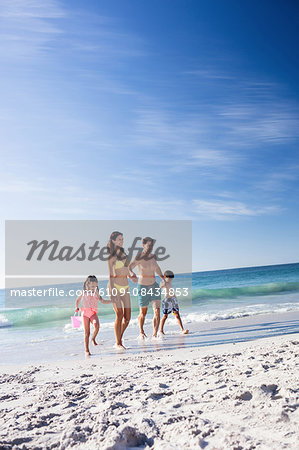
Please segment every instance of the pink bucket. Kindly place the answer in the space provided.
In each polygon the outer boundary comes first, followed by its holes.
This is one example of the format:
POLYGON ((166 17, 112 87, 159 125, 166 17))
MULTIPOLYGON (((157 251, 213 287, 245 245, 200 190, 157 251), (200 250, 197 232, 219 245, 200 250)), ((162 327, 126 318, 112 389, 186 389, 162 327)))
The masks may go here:
POLYGON ((82 319, 81 316, 77 315, 78 316, 74 315, 76 316, 71 316, 71 319, 73 328, 80 328, 82 319))

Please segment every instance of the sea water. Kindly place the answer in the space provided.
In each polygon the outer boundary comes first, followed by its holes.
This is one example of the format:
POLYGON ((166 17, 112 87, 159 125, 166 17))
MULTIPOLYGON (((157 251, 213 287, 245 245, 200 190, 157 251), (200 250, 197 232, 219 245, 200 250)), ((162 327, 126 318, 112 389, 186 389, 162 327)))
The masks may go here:
MULTIPOLYGON (((267 317, 271 314, 284 313, 296 314, 299 310, 299 263, 212 271, 180 275, 176 275, 173 286, 182 294, 178 296, 183 324, 195 333, 207 328, 210 324, 221 323, 223 328, 234 319, 267 317), (188 287, 188 294, 183 296, 182 287, 188 287)), ((77 355, 82 349, 83 330, 72 329, 70 319, 74 312, 75 298, 63 298, 46 295, 37 299, 19 298, 13 302, 3 288, 0 292, 0 334, 2 353, 1 363, 45 360, 59 358, 59 355, 77 355)), ((99 316, 101 325, 99 340, 102 347, 112 349, 114 341, 113 329, 115 316, 112 306, 99 303, 99 316)), ((135 295, 131 295, 132 309, 132 318, 126 335, 131 347, 137 349, 136 340, 138 333, 138 302, 135 295)), ((299 332, 299 324, 295 321, 289 326, 282 326, 280 322, 271 322, 271 335, 299 332)), ((168 336, 176 336, 179 330, 175 318, 171 316, 167 322, 168 336)), ((76 290, 82 288, 81 282, 56 287, 76 290)), ((145 329, 151 331, 152 310, 150 307, 145 329)), ((259 325, 257 333, 251 327, 250 339, 261 336, 259 325)), ((215 336, 209 332, 210 340, 204 340, 205 345, 215 342, 215 336)), ((106 288, 107 281, 100 281, 99 287, 106 288)), ((230 341, 240 340, 237 335, 230 337, 230 341)), ((130 283, 131 292, 137 293, 133 290, 136 285, 130 283)), ((49 286, 39 286, 40 290, 49 286)))

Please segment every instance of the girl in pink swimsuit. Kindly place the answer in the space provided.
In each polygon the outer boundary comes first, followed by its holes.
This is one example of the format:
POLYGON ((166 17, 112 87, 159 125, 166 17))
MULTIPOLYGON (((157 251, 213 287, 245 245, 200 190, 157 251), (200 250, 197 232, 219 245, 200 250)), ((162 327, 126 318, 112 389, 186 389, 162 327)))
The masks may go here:
POLYGON ((97 315, 98 309, 98 301, 105 304, 111 303, 111 301, 105 300, 99 295, 98 288, 98 279, 93 275, 88 276, 83 285, 83 291, 81 295, 77 298, 76 303, 76 312, 80 311, 79 310, 79 303, 81 300, 81 310, 85 333, 84 339, 85 349, 85 354, 89 356, 91 355, 89 348, 90 328, 90 323, 92 323, 94 327, 94 331, 92 337, 92 342, 95 346, 98 345, 95 339, 99 331, 99 320, 97 315))

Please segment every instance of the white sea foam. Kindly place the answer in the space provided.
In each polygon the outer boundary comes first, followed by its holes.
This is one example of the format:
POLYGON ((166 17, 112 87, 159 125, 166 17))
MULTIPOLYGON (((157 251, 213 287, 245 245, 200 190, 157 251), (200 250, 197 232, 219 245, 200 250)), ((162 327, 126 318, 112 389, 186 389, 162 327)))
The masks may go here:
MULTIPOLYGON (((230 310, 226 312, 212 312, 202 313, 196 312, 188 314, 183 316, 185 323, 210 322, 220 320, 225 320, 245 317, 258 315, 265 314, 290 312, 291 311, 299 311, 299 304, 290 303, 288 304, 281 304, 273 305, 273 308, 269 305, 263 305, 267 308, 256 308, 252 310, 253 306, 249 306, 243 309, 238 309, 230 310)), ((258 306, 263 306, 261 305, 255 305, 258 306)))
POLYGON ((0 328, 4 328, 13 326, 14 325, 10 322, 8 320, 3 314, 0 314, 0 328))

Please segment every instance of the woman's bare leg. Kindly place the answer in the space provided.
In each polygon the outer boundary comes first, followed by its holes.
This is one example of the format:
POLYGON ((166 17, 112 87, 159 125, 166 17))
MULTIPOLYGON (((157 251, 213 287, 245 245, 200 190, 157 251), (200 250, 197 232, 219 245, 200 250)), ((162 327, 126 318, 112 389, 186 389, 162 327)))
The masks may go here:
POLYGON ((121 336, 123 336, 124 332, 128 326, 131 318, 131 308, 124 308, 123 312, 124 316, 123 315, 122 325, 121 336))
POLYGON ((123 315, 124 317, 123 309, 118 307, 114 304, 113 305, 113 306, 116 316, 114 327, 116 341, 116 345, 120 347, 122 347, 122 325, 123 315))
POLYGON ((124 296, 123 302, 124 306, 123 311, 123 315, 121 331, 121 339, 123 336, 124 332, 129 324, 131 317, 131 311, 130 296, 127 292, 124 296))

